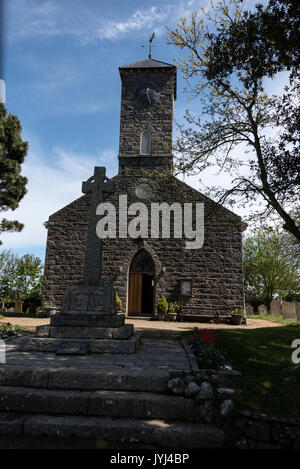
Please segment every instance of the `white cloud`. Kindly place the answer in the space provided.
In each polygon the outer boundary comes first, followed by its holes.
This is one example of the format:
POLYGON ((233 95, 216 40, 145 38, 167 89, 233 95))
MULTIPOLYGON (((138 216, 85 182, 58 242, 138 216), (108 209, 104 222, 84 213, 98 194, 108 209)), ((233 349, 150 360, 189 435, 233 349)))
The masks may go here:
MULTIPOLYGON (((41 158, 41 152, 39 146, 35 142, 34 149, 29 152, 24 164, 22 174, 28 178, 28 192, 22 200, 18 209, 0 214, 9 219, 16 219, 26 225, 21 233, 5 233, 0 236, 3 243, 2 248, 6 249, 44 247, 46 243, 47 232, 43 224, 48 219, 50 215, 82 195, 81 190, 81 183, 92 175, 94 166, 105 166, 109 169, 108 176, 112 176, 111 172, 113 168, 112 162, 116 162, 117 158, 113 151, 107 150, 96 156, 72 153, 61 148, 54 148, 49 156, 48 161, 57 161, 56 167, 51 166, 41 158)), ((34 142, 33 137, 29 141, 34 142)))
POLYGON ((135 32, 142 32, 144 36, 145 31, 154 30, 157 35, 165 34, 164 24, 173 24, 182 16, 189 16, 195 9, 199 9, 207 4, 209 0, 191 0, 187 1, 181 0, 155 6, 140 7, 124 18, 114 9, 113 15, 104 17, 100 2, 89 3, 64 0, 64 2, 35 0, 9 0, 7 18, 8 24, 8 36, 11 41, 35 37, 70 36, 82 44, 86 44, 100 40, 117 40, 135 32))
POLYGON ((144 10, 136 10, 129 18, 124 21, 110 21, 106 22, 103 26, 99 28, 98 33, 98 39, 118 39, 122 35, 129 33, 133 31, 138 31, 145 28, 149 28, 156 24, 168 19, 170 8, 168 5, 165 9, 160 9, 157 7, 152 6, 151 8, 144 10))

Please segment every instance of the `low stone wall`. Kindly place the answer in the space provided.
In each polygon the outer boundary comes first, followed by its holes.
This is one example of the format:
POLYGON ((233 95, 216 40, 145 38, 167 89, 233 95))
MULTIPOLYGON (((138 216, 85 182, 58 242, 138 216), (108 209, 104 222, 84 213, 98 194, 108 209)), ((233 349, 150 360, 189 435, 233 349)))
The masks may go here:
POLYGON ((243 449, 300 449, 300 418, 296 419, 290 419, 265 415, 248 411, 241 411, 236 414, 232 424, 232 436, 234 440, 235 447, 243 449))

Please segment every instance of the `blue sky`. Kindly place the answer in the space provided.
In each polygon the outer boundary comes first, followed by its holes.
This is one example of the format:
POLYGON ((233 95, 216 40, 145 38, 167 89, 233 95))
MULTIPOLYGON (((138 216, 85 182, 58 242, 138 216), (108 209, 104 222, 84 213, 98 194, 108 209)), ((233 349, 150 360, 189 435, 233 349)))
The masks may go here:
MULTIPOLYGON (((29 141, 30 148, 21 172, 29 178, 28 191, 17 210, 4 214, 11 219, 17 219, 26 224, 22 233, 2 235, 3 249, 9 249, 21 255, 28 252, 44 257, 47 231, 43 226, 49 215, 81 195, 81 181, 92 175, 94 165, 106 166, 108 175, 113 176, 117 171, 121 85, 118 70, 119 66, 146 58, 148 51, 142 47, 152 32, 156 33, 152 54, 153 58, 171 63, 179 51, 166 44, 166 26, 173 28, 181 16, 190 16, 191 12, 205 5, 209 1, 193 0, 110 0, 4 0, 4 16, 3 77, 6 83, 6 108, 18 116, 23 128, 22 138, 29 141)), ((180 122, 187 105, 182 78, 178 72, 177 102, 175 108, 175 119, 180 122)), ((198 189, 196 177, 186 181, 198 189)))

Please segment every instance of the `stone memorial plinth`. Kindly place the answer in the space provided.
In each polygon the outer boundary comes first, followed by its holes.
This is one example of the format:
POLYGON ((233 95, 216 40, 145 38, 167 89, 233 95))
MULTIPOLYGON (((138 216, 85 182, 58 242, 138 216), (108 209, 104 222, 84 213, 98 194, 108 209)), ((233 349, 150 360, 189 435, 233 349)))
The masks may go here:
POLYGON ((268 312, 268 310, 267 306, 262 304, 263 305, 259 305, 258 308, 258 314, 261 316, 266 316, 268 312))
POLYGON ((101 272, 102 248, 101 239, 96 236, 96 226, 97 222, 96 211, 98 205, 103 199, 103 193, 113 191, 113 185, 105 176, 105 168, 95 168, 93 177, 83 183, 83 192, 91 192, 92 196, 83 274, 81 281, 69 285, 66 290, 63 301, 61 314, 51 316, 50 325, 37 327, 35 337, 23 340, 22 351, 54 352, 60 355, 83 355, 87 353, 135 353, 140 342, 140 335, 134 335, 134 325, 124 323, 125 315, 116 313, 115 292, 111 284, 101 282, 101 272))
POLYGON ((282 311, 283 319, 295 319, 297 318, 296 309, 296 302, 289 302, 283 301, 282 304, 282 311))
POLYGON ((254 311, 254 309, 250 304, 246 304, 246 315, 248 316, 253 315, 254 311))
POLYGON ((270 308, 271 316, 278 316, 282 315, 282 307, 280 302, 276 300, 272 300, 270 304, 270 308))

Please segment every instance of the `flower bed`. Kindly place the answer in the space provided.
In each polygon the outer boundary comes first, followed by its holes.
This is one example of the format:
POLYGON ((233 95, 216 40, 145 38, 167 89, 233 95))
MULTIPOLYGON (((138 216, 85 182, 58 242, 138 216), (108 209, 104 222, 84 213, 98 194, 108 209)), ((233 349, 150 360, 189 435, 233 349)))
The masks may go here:
POLYGON ((22 331, 22 329, 18 326, 13 325, 9 322, 5 324, 0 324, 0 339, 6 339, 10 337, 21 335, 22 331))

